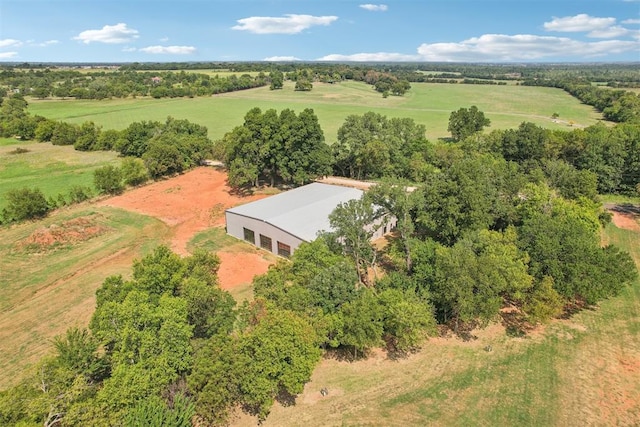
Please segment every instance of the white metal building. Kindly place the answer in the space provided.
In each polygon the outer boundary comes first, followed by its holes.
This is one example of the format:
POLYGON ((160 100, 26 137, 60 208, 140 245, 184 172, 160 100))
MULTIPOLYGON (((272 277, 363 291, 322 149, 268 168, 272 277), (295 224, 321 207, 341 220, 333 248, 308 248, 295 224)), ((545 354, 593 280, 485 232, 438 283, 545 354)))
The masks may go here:
MULTIPOLYGON (((362 197, 363 191, 358 189, 334 185, 318 183, 312 183, 283 193, 226 210, 225 215, 227 233, 235 237, 249 242, 284 257, 290 256, 301 243, 313 241, 321 231, 331 231, 328 216, 338 205, 362 197)), ((384 225, 380 219, 377 224, 378 228, 374 234, 373 239, 381 237, 395 226, 395 218, 384 225)))

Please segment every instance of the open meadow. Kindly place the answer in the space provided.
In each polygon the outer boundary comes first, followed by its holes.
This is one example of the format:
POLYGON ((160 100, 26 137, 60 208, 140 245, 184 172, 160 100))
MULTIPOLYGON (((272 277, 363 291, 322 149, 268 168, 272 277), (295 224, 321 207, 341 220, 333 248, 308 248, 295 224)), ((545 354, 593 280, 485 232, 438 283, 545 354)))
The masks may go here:
POLYGON ((569 122, 576 126, 589 126, 602 118, 592 107, 585 105, 562 90, 542 87, 415 83, 405 96, 384 98, 369 85, 359 82, 346 81, 337 84, 315 83, 311 92, 295 92, 293 82, 286 82, 282 90, 273 91, 265 87, 205 97, 189 98, 86 100, 29 100, 29 112, 49 118, 78 124, 90 120, 106 129, 123 129, 133 121, 152 120, 164 121, 167 116, 189 120, 207 127, 212 140, 217 140, 234 127, 242 124, 244 115, 253 107, 281 110, 288 108, 298 112, 305 108, 312 108, 317 115, 327 143, 336 142, 338 129, 349 114, 362 115, 370 110, 389 117, 413 118, 417 123, 426 125, 428 139, 434 140, 451 136, 447 130, 449 115, 460 108, 475 105, 491 120, 491 129, 515 128, 525 120, 550 129, 570 129, 569 122), (552 113, 559 114, 559 121, 551 120, 552 113))
POLYGON ((38 187, 46 197, 56 198, 59 194, 66 194, 74 186, 80 186, 93 188, 93 173, 97 168, 110 164, 117 166, 121 163, 116 152, 83 152, 77 151, 71 146, 55 146, 50 143, 20 142, 14 139, 2 139, 0 143, 0 211, 7 205, 3 194, 10 190, 26 187, 38 187))

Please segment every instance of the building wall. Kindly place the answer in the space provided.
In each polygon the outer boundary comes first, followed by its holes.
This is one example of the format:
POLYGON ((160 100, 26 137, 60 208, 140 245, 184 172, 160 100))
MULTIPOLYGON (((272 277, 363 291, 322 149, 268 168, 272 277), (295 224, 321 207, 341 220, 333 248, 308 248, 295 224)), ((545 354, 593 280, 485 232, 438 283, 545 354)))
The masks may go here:
POLYGON ((251 243, 261 248, 260 235, 271 238, 271 252, 278 254, 278 242, 288 245, 292 254, 303 241, 287 232, 262 221, 229 212, 225 212, 227 233, 241 240, 245 240, 244 231, 244 227, 253 231, 255 241, 251 243))

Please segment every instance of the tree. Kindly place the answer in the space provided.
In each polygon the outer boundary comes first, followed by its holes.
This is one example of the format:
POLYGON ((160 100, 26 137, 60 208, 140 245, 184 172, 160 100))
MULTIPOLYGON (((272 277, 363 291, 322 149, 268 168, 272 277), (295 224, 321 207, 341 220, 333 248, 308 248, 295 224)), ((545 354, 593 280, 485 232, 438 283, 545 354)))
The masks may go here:
POLYGON ((94 170, 94 184, 99 193, 113 195, 122 193, 124 189, 122 182, 122 173, 120 169, 110 164, 94 170))
POLYGON ((483 112, 479 111, 476 106, 471 106, 469 109, 461 108, 457 111, 450 114, 448 129, 447 129, 451 134, 454 141, 459 142, 476 133, 482 131, 485 127, 490 126, 490 120, 486 118, 483 112))
POLYGON ((306 79, 298 78, 296 82, 294 90, 297 91, 311 91, 313 87, 313 82, 312 84, 311 80, 306 79))
POLYGON ((410 239, 412 238, 415 230, 414 219, 415 211, 420 203, 420 193, 416 193, 411 189, 406 181, 396 181, 392 182, 384 182, 374 186, 366 193, 374 205, 383 209, 386 216, 397 218, 397 224, 396 228, 400 235, 400 242, 405 255, 405 263, 406 271, 410 272, 412 268, 412 263, 410 239))
POLYGON ((124 184, 132 186, 137 186, 146 182, 149 178, 148 172, 142 159, 131 157, 127 157, 122 160, 120 168, 123 178, 124 184))
POLYGON ((435 279, 430 290, 436 308, 442 320, 447 321, 454 318, 457 327, 459 321, 466 322, 478 320, 485 325, 495 318, 505 299, 512 301, 522 301, 526 291, 532 286, 533 278, 528 272, 528 256, 519 249, 516 244, 517 235, 514 228, 509 228, 503 233, 494 231, 482 230, 458 241, 453 247, 441 247, 436 249, 435 270, 435 279))
POLYGON ((374 231, 373 225, 376 218, 376 213, 371 203, 365 197, 339 204, 329 216, 329 222, 333 231, 328 235, 341 249, 344 255, 352 259, 356 267, 360 283, 369 285, 368 268, 375 266, 376 254, 371 242, 374 231))
POLYGON ((395 351, 406 352, 418 347, 427 336, 436 332, 436 322, 431 305, 426 300, 419 298, 414 291, 402 291, 398 289, 386 289, 379 294, 379 299, 382 307, 383 327, 386 340, 395 351))
POLYGON ((319 339, 312 327, 305 319, 290 311, 268 308, 255 327, 251 328, 241 336, 237 351, 238 372, 243 372, 238 384, 242 403, 262 421, 266 418, 275 399, 283 395, 295 396, 303 391, 304 384, 309 380, 314 368, 320 359, 319 339))
POLYGON ((372 290, 364 289, 357 298, 343 305, 340 309, 343 325, 339 340, 341 344, 354 348, 354 357, 357 357, 357 352, 364 352, 370 348, 379 345, 382 341, 382 336, 384 328, 383 321, 383 310, 378 299, 372 290))
POLYGON ((269 73, 269 80, 271 81, 270 85, 270 89, 272 90, 279 89, 283 89, 284 75, 281 71, 277 70, 274 70, 269 73))
POLYGON ((97 142, 99 135, 101 131, 100 127, 96 126, 94 122, 88 121, 83 123, 80 127, 77 132, 77 136, 74 143, 74 149, 81 151, 89 151, 94 150, 94 147, 97 142))
POLYGON ((6 222, 19 221, 41 218, 47 215, 50 209, 46 199, 42 192, 39 188, 26 188, 9 190, 5 195, 6 202, 7 204, 2 213, 3 220, 6 222))
POLYGON ((175 144, 160 140, 150 141, 142 158, 150 176, 155 179, 166 175, 170 175, 182 172, 184 168, 180 151, 175 144))

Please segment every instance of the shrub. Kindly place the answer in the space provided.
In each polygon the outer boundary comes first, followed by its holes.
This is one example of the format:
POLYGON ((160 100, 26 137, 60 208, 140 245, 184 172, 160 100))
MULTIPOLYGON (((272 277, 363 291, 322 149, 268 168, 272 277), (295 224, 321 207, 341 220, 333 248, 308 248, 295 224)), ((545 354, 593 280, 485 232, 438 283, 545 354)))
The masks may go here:
POLYGON ((3 210, 2 214, 4 222, 21 221, 29 219, 42 218, 48 214, 50 207, 45 197, 39 188, 23 188, 10 190, 5 195, 7 202, 7 207, 3 210))
POLYGON ((121 167, 122 174, 124 181, 125 185, 136 186, 142 184, 149 179, 149 175, 146 167, 143 160, 139 158, 131 157, 127 157, 122 160, 121 167))
POLYGON ((94 185, 100 194, 121 194, 124 188, 122 181, 122 173, 120 169, 111 165, 108 165, 103 167, 99 168, 94 171, 94 185))
POLYGON ((72 204, 76 203, 80 203, 87 200, 91 198, 92 194, 92 191, 90 187, 83 186, 77 185, 73 185, 69 191, 69 200, 72 204))

